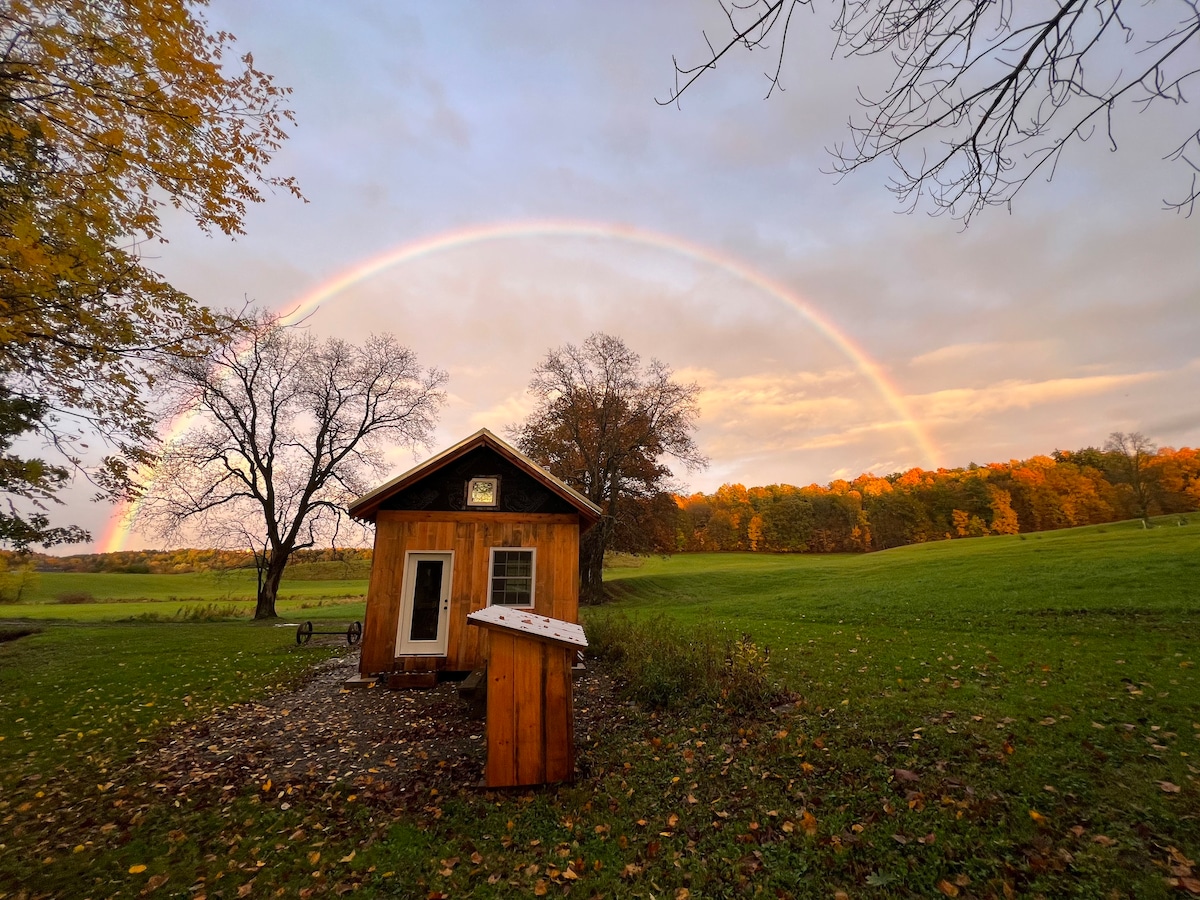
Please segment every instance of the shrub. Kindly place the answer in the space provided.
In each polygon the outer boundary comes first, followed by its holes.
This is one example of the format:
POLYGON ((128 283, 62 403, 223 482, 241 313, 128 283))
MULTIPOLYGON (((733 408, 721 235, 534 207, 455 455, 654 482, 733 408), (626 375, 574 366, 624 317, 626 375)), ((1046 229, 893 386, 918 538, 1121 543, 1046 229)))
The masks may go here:
POLYGON ((40 577, 32 563, 15 564, 19 558, 13 560, 0 556, 0 603, 7 604, 15 604, 23 601, 27 602, 29 597, 36 589, 40 577))
POLYGON ((661 617, 636 621, 620 615, 596 616, 586 625, 591 654, 612 664, 620 693, 649 707, 671 709, 707 704, 747 713, 762 711, 786 699, 789 695, 784 687, 770 679, 769 649, 761 648, 746 634, 736 641, 727 641, 715 628, 705 625, 686 627, 661 617))
POLYGON ((60 604, 86 604, 98 602, 96 597, 88 591, 68 591, 56 594, 56 602, 60 604))

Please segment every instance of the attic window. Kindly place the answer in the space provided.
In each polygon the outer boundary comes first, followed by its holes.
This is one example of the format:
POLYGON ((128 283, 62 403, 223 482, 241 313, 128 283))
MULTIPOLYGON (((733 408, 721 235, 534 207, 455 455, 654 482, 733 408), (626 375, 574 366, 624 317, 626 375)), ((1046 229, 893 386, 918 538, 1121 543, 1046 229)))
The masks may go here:
POLYGON ((534 601, 535 549, 525 549, 493 548, 491 554, 490 604, 514 607, 533 607, 534 601))
POLYGON ((499 504, 499 476, 493 477, 479 477, 471 478, 468 483, 466 503, 468 507, 496 508, 499 504))

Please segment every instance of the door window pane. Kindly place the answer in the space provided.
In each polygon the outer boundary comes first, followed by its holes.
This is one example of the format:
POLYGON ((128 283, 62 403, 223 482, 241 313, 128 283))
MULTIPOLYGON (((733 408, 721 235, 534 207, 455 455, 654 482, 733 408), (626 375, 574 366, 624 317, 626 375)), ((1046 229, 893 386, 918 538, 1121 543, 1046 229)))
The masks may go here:
POLYGON ((417 560, 414 581, 414 591, 409 641, 432 641, 438 639, 439 621, 441 608, 443 560, 417 560))

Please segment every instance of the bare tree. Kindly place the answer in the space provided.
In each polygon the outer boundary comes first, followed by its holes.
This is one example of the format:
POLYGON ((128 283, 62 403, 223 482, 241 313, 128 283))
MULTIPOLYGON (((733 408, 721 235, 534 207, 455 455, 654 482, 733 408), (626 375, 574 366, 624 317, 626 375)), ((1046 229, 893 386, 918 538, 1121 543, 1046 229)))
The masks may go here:
MULTIPOLYGON (((1017 4, 1009 0, 950 0, 917 4, 906 0, 843 0, 833 5, 834 52, 850 56, 891 55, 896 73, 880 96, 860 95, 866 118, 850 122, 850 141, 832 148, 833 172, 844 175, 880 158, 891 157, 897 170, 890 188, 910 211, 926 197, 936 210, 967 220, 986 206, 1007 204, 1038 171, 1051 178, 1067 145, 1100 133, 1114 150, 1118 147, 1113 114, 1124 104, 1142 110, 1159 104, 1178 105, 1187 102, 1186 89, 1200 74, 1200 0, 1132 3, 1121 0, 1059 0, 1038 4, 1017 4)), ((682 94, 732 49, 765 50, 774 55, 767 96, 779 87, 788 34, 799 7, 818 8, 814 0, 720 0, 732 36, 718 47, 709 41, 710 56, 694 67, 676 64, 676 85, 664 104, 677 103, 682 94)), ((1200 131, 1195 118, 1184 123, 1163 156, 1183 164, 1191 179, 1182 195, 1163 201, 1167 208, 1192 212, 1200 195, 1200 131)))
POLYGON ((635 503, 649 499, 666 488, 673 473, 663 459, 671 455, 690 470, 707 466, 707 459, 699 453, 692 436, 698 414, 697 385, 676 383, 670 368, 654 358, 646 365, 619 337, 594 332, 580 347, 569 344, 550 352, 535 369, 529 388, 538 404, 523 423, 507 429, 521 450, 603 509, 604 518, 585 535, 580 547, 581 602, 601 602, 604 552, 615 537, 636 525, 635 503))
POLYGON ((1144 520, 1148 519, 1154 485, 1153 476, 1148 464, 1156 451, 1156 445, 1139 432, 1128 433, 1113 432, 1103 447, 1113 461, 1113 480, 1128 487, 1136 514, 1144 520))
POLYGON ((386 445, 427 446, 444 396, 445 372, 421 369, 415 354, 388 335, 372 336, 359 347, 334 339, 320 340, 261 314, 245 339, 230 341, 204 358, 180 358, 163 374, 173 415, 192 417, 189 427, 165 447, 158 466, 146 482, 140 518, 166 538, 199 533, 211 547, 249 547, 254 553, 258 576, 256 618, 273 618, 280 581, 291 553, 323 540, 336 541, 347 501, 366 492, 384 472, 382 453, 386 445))

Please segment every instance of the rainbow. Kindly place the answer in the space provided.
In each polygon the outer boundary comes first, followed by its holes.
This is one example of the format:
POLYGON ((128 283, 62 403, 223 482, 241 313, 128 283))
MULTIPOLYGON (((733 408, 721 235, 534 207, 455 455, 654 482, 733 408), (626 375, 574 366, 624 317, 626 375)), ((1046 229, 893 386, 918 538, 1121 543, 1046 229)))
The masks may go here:
MULTIPOLYGON (((491 223, 452 230, 396 246, 336 274, 294 301, 279 319, 284 324, 295 324, 346 290, 390 268, 447 251, 472 245, 518 239, 567 237, 626 242, 671 252, 712 266, 792 306, 830 342, 868 379, 910 434, 930 465, 936 468, 940 454, 908 408, 900 392, 874 360, 831 321, 794 292, 733 257, 703 245, 679 237, 637 227, 580 220, 549 219, 491 223)), ((107 534, 99 543, 99 552, 121 551, 133 529, 139 506, 135 503, 115 511, 107 534)), ((163 437, 168 442, 183 433, 190 424, 193 414, 185 414, 170 424, 163 437)))

